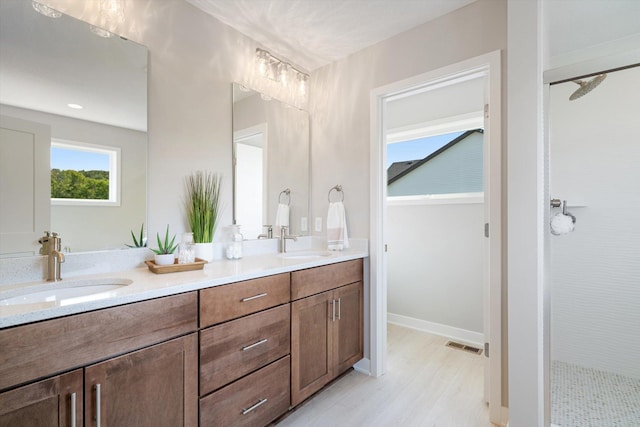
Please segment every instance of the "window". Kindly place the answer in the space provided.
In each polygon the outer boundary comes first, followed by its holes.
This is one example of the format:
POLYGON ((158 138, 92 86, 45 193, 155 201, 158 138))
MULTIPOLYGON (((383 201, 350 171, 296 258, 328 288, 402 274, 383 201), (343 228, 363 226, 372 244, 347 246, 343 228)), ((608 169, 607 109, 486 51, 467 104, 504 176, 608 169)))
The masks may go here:
POLYGON ((450 202, 454 199, 472 198, 474 202, 483 196, 483 130, 479 128, 406 140, 397 139, 387 144, 387 192, 390 202, 429 201, 450 202))
POLYGON ((51 199, 53 205, 101 205, 120 206, 120 148, 103 146, 71 141, 57 140, 52 140, 51 149, 51 199))

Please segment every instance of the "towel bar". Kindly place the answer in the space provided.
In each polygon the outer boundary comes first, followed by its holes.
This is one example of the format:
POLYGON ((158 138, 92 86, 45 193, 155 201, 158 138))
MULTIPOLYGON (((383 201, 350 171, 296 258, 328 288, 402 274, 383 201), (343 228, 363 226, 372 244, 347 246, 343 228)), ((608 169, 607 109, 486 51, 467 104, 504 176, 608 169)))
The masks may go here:
POLYGON ((342 197, 340 201, 344 201, 344 193, 341 185, 339 184, 330 189, 328 193, 328 200, 331 204, 331 192, 335 190, 336 191, 341 194, 342 197))
POLYGON ((287 205, 290 206, 291 199, 290 194, 290 189, 288 188, 284 190, 279 194, 278 202, 279 200, 279 203, 283 203, 281 199, 283 194, 287 197, 287 205))

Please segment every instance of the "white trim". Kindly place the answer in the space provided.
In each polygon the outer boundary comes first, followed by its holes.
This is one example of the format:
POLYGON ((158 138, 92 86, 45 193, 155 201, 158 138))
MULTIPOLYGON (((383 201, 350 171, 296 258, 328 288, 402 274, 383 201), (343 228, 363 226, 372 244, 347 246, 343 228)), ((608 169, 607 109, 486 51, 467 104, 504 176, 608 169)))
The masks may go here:
POLYGON ((391 129, 387 130, 387 144, 402 142, 410 140, 452 133, 455 132, 461 132, 480 128, 484 128, 484 120, 482 111, 474 112, 455 116, 391 129))
POLYGON ((492 350, 490 361, 490 419, 497 424, 501 422, 502 382, 502 149, 501 51, 497 50, 483 55, 381 87, 373 89, 370 94, 370 175, 371 179, 370 196, 370 313, 371 357, 372 374, 376 376, 384 374, 385 369, 387 301, 385 276, 386 266, 384 225, 386 218, 386 178, 383 167, 386 154, 384 139, 385 131, 382 117, 383 101, 391 96, 402 96, 419 88, 427 89, 458 82, 462 79, 475 78, 479 75, 488 75, 487 101, 491 110, 488 120, 490 126, 485 131, 485 145, 490 147, 488 161, 490 166, 486 172, 490 178, 485 181, 486 208, 489 212, 488 222, 492 224, 489 242, 489 297, 490 327, 488 337, 492 350))
POLYGON ((109 156, 109 200, 87 199, 55 198, 51 198, 51 205, 56 206, 121 206, 121 147, 102 145, 56 138, 51 138, 51 148, 55 147, 70 150, 105 154, 109 156))
POLYGON ((484 203, 484 192, 475 192, 473 193, 459 193, 441 194, 423 195, 401 196, 388 196, 386 200, 388 206, 428 205, 440 205, 463 204, 480 204, 484 203))
POLYGON ((371 376, 371 363, 370 359, 366 358, 363 358, 353 366, 354 370, 358 372, 366 375, 371 376))
POLYGON ((466 344, 481 348, 484 348, 484 334, 479 332, 472 331, 429 321, 392 313, 387 314, 388 323, 397 325, 445 337, 466 344))

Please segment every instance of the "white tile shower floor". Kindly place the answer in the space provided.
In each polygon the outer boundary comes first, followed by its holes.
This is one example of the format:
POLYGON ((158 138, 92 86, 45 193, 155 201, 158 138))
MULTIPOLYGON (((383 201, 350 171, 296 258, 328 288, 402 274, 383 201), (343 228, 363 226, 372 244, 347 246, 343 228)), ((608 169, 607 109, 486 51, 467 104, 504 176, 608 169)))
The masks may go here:
POLYGON ((561 427, 640 427, 640 380, 606 372, 557 361, 551 361, 551 424, 561 427))

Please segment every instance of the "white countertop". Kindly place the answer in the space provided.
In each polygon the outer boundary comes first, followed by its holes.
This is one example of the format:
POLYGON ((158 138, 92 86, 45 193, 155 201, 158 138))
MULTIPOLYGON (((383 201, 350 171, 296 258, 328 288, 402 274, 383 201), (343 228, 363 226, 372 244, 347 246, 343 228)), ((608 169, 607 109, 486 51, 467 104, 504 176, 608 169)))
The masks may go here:
MULTIPOLYGON (((78 313, 187 292, 210 287, 282 273, 367 257, 369 252, 360 248, 333 252, 329 256, 312 258, 284 258, 276 254, 247 256, 239 260, 215 260, 207 264, 200 270, 162 274, 154 274, 146 267, 123 271, 78 276, 65 280, 69 283, 99 279, 127 279, 133 282, 129 285, 120 287, 110 291, 100 299, 95 300, 75 298, 67 305, 58 301, 4 306, 0 306, 0 328, 4 328, 78 313)), ((9 292, 31 286, 42 286, 49 282, 39 281, 10 286, 0 293, 0 299, 10 296, 9 292)))

